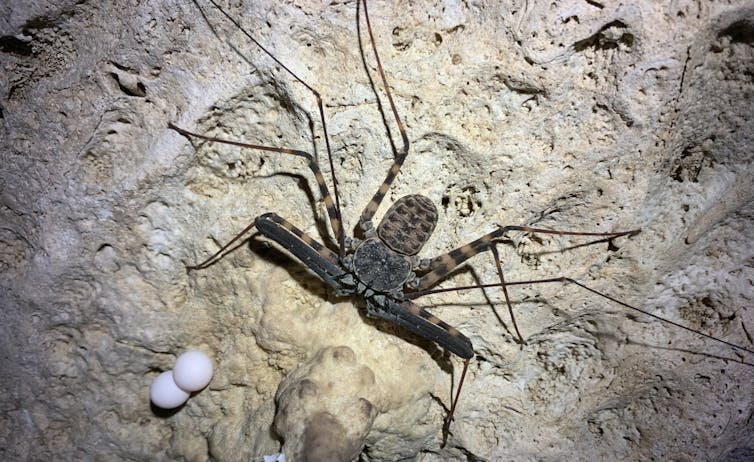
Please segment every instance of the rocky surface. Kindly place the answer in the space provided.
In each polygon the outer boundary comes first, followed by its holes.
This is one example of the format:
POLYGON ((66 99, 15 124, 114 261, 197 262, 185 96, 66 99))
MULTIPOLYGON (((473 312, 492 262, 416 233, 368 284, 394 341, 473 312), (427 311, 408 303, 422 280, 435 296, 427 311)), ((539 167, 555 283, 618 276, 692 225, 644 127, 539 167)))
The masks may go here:
MULTIPOLYGON (((361 460, 750 460, 754 455, 753 367, 726 358, 754 363, 754 358, 626 309, 577 287, 550 283, 509 289, 526 346, 517 346, 500 291, 467 291, 424 297, 421 303, 471 337, 476 350, 447 447, 440 449, 440 430, 461 363, 429 343, 364 316, 360 302, 337 297, 278 248, 257 237, 208 269, 187 273, 185 266, 203 260, 261 213, 275 211, 321 241, 332 244, 316 184, 301 160, 215 144, 191 142, 166 128, 169 120, 187 129, 259 144, 315 151, 330 181, 315 98, 206 2, 92 2, 11 2, 0 6, 0 260, 2 371, 0 455, 3 460, 260 460, 265 454, 296 446, 308 414, 317 428, 347 428, 331 437, 364 439, 361 460), (217 366, 214 381, 176 412, 157 411, 148 405, 149 382, 188 348, 208 352, 217 366)), ((508 281, 567 275, 632 305, 751 348, 754 329, 753 117, 754 9, 750 1, 572 1, 372 2, 369 11, 382 60, 412 147, 409 157, 386 201, 411 193, 425 194, 439 206, 440 222, 422 255, 438 255, 507 223, 571 230, 610 231, 642 228, 640 235, 586 247, 583 240, 513 233, 500 248, 508 281)), ((228 10, 273 54, 322 94, 348 231, 388 170, 393 155, 369 76, 386 104, 371 51, 359 52, 356 2, 235 2, 228 10)), ((497 280, 492 258, 485 253, 441 284, 443 288, 497 280)), ((399 145, 394 120, 385 113, 392 134, 399 145)))

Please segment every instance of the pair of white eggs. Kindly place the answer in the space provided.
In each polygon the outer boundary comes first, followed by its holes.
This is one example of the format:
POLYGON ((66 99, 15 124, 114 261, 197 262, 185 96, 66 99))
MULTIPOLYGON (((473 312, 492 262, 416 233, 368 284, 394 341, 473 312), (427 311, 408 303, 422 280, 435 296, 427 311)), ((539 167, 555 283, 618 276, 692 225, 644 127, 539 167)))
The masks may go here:
POLYGON ((213 375, 213 366, 209 356, 199 351, 188 351, 179 356, 172 371, 163 372, 155 378, 150 387, 150 399, 154 405, 166 409, 176 408, 187 401, 191 393, 202 389, 208 385, 213 375))

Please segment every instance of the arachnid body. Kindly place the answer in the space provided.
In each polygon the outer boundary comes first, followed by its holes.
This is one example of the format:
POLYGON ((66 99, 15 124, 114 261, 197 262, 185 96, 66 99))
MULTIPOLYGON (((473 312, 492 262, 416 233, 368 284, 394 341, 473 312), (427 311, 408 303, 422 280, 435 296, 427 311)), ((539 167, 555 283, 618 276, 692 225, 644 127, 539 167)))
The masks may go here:
MULTIPOLYGON (((278 243, 332 288, 339 295, 353 295, 364 299, 368 314, 387 320, 445 348, 466 361, 459 383, 458 392, 469 361, 474 355, 472 343, 466 336, 421 308, 413 299, 432 292, 431 287, 441 281, 457 267, 473 256, 488 250, 496 265, 499 282, 475 285, 502 289, 505 305, 512 308, 506 287, 520 284, 573 283, 598 296, 629 308, 635 308, 561 275, 549 279, 510 281, 505 280, 495 244, 508 237, 509 232, 526 232, 534 235, 589 236, 610 240, 637 233, 637 231, 595 232, 558 231, 534 226, 501 226, 454 250, 428 259, 416 256, 432 235, 437 223, 437 207, 424 195, 410 194, 397 199, 376 228, 372 223, 372 219, 396 178, 409 151, 409 139, 391 97, 389 83, 384 77, 370 29, 369 34, 382 84, 391 108, 387 118, 392 118, 400 133, 403 143, 402 149, 395 152, 395 158, 387 176, 362 213, 358 225, 359 237, 348 236, 345 231, 331 154, 326 130, 324 136, 330 161, 332 195, 313 153, 285 146, 273 146, 243 142, 221 137, 202 135, 171 124, 171 128, 192 139, 201 139, 279 154, 283 157, 304 159, 314 176, 325 204, 333 239, 330 248, 275 213, 266 213, 258 216, 253 223, 206 261, 192 268, 203 268, 220 256, 248 231, 255 229, 266 238, 278 243)), ((443 434, 444 443, 458 398, 457 394, 451 403, 443 434)), ((327 123, 319 95, 315 92, 323 129, 327 123)), ((270 55, 275 62, 302 84, 309 87, 275 57, 270 55)), ((513 320, 513 328, 522 343, 522 338, 513 320)))

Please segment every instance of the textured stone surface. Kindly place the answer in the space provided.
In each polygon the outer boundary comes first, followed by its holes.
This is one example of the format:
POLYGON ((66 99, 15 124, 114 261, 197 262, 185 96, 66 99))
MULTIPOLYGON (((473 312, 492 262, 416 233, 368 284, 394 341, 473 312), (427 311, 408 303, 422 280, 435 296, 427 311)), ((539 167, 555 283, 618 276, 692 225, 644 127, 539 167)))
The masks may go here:
MULTIPOLYGON (((168 120, 191 129, 261 144, 313 150, 310 121, 314 121, 317 151, 327 175, 323 138, 313 97, 203 1, 194 2, 10 2, 0 6, 0 156, 0 259, 2 370, 0 457, 5 460, 179 459, 258 460, 281 449, 274 427, 276 394, 329 347, 346 346, 375 379, 368 396, 375 415, 362 460, 668 460, 750 460, 753 456, 752 367, 723 360, 738 356, 729 349, 631 312, 576 287, 545 285, 511 288, 518 324, 529 344, 518 347, 498 290, 425 296, 421 303, 472 338, 476 351, 447 448, 440 449, 440 427, 460 364, 432 345, 362 316, 352 300, 334 298, 311 274, 259 238, 208 269, 187 274, 184 266, 202 260, 262 212, 275 211, 319 239, 326 227, 315 182, 300 160, 223 146, 190 142, 165 127, 168 120), (149 382, 189 347, 212 353, 217 373, 211 384, 175 413, 155 412, 148 404, 149 382)), ((387 200, 411 193, 425 194, 438 205, 440 223, 421 255, 437 255, 493 229, 496 224, 526 224, 572 230, 612 231, 642 227, 641 235, 614 243, 571 248, 586 240, 517 235, 500 247, 509 281, 568 275, 627 302, 726 339, 751 346, 754 288, 753 121, 754 9, 749 1, 573 1, 373 3, 369 8, 380 54, 411 142, 411 153, 387 200)), ((357 43, 355 2, 235 2, 230 12, 282 61, 322 94, 348 230, 388 170, 393 157, 357 43)), ((497 279, 490 257, 481 254, 442 287, 497 279)), ((370 74, 377 83, 373 55, 365 52, 370 74)))
POLYGON ((375 378, 372 370, 358 363, 352 350, 344 346, 322 349, 309 361, 290 373, 280 385, 276 398, 278 406, 275 422, 275 430, 285 441, 282 451, 291 460, 309 460, 350 461, 360 453, 367 435, 371 429, 376 413, 373 401, 375 378))

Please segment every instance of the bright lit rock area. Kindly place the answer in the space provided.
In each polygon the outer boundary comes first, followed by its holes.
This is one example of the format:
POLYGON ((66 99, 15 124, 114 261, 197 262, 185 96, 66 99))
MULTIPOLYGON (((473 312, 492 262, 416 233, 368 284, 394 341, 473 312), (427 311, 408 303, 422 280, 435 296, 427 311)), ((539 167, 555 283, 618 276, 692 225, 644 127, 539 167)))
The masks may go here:
MULTIPOLYGON (((208 257, 261 214, 274 211, 332 249, 335 245, 317 183, 301 158, 186 139, 166 125, 250 143, 316 152, 329 188, 333 188, 316 98, 206 1, 5 1, 0 8, 0 332, 2 377, 0 447, 1 460, 108 460, 261 461, 263 456, 288 451, 286 460, 433 461, 690 460, 741 461, 754 459, 754 356, 645 316, 572 284, 550 283, 508 287, 524 345, 519 345, 500 288, 453 291, 421 297, 416 301, 472 339, 475 352, 446 446, 442 448, 442 425, 463 366, 460 360, 429 341, 366 315, 362 300, 339 297, 277 245, 257 235, 209 268, 189 272, 185 268, 208 257), (211 383, 174 411, 149 405, 149 383, 190 348, 208 353, 216 370, 211 383)), ((585 246, 596 239, 511 232, 498 246, 507 282, 568 276, 621 301, 750 349, 754 346, 754 11, 751 0, 595 1, 372 1, 368 7, 377 47, 411 146, 409 156, 375 219, 404 194, 424 194, 437 204, 439 223, 420 256, 437 256, 506 224, 599 233, 640 228, 641 234, 585 246)), ((347 235, 353 235, 359 215, 384 178, 394 158, 384 121, 399 149, 401 145, 357 2, 246 0, 222 4, 273 55, 321 93, 347 235)), ((439 284, 444 288, 499 282, 491 252, 484 252, 439 284)))

